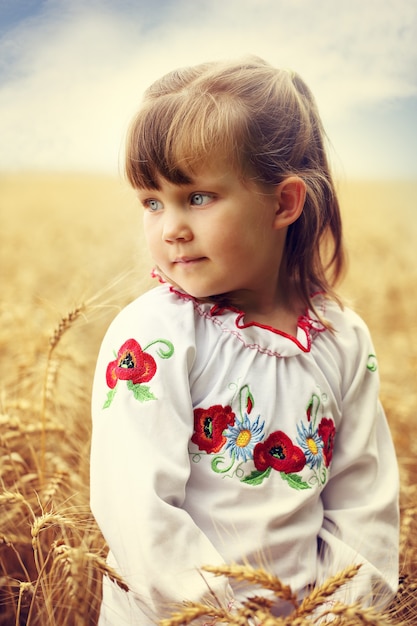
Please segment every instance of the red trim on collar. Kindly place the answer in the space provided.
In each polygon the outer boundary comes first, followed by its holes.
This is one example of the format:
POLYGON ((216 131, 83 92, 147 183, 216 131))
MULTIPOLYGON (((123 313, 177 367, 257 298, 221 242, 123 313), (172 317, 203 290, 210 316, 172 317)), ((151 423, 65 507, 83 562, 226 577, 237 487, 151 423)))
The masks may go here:
POLYGON ((307 346, 303 345, 296 337, 285 332, 274 328, 274 327, 256 322, 249 322, 245 324, 243 320, 245 313, 240 311, 235 321, 236 326, 240 329, 248 328, 253 326, 267 330, 273 333, 286 338, 293 342, 304 352, 310 352, 312 341, 312 332, 315 333, 326 331, 326 327, 317 320, 310 317, 309 313, 307 310, 304 314, 299 316, 297 322, 297 329, 301 328, 305 333, 307 341, 307 346))
MULTIPOLYGON (((238 329, 243 329, 253 327, 257 327, 266 330, 290 340, 296 344, 303 352, 309 352, 311 348, 312 338, 312 333, 318 333, 326 331, 326 327, 317 319, 311 317, 307 308, 304 313, 298 317, 297 324, 297 329, 300 328, 305 332, 307 340, 307 346, 305 346, 294 336, 274 328, 274 327, 256 322, 249 322, 245 324, 243 321, 245 315, 244 311, 232 306, 222 306, 217 304, 213 304, 210 309, 209 316, 220 316, 225 312, 230 311, 236 314, 235 324, 238 329)), ((169 286, 170 292, 176 294, 180 299, 192 301, 197 304, 201 304, 198 299, 183 291, 171 284, 160 275, 154 267, 151 273, 152 278, 157 278, 160 283, 169 286)), ((314 292, 311 296, 325 295, 321 292, 314 292)))

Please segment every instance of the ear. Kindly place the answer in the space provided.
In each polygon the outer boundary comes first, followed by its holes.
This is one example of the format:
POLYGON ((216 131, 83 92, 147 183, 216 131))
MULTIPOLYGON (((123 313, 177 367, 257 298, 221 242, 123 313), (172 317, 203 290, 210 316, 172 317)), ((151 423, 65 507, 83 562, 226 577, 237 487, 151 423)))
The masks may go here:
POLYGON ((277 207, 274 224, 276 229, 280 229, 288 226, 297 220, 303 211, 306 194, 306 184, 299 176, 291 176, 283 180, 276 188, 275 191, 277 203, 277 207))

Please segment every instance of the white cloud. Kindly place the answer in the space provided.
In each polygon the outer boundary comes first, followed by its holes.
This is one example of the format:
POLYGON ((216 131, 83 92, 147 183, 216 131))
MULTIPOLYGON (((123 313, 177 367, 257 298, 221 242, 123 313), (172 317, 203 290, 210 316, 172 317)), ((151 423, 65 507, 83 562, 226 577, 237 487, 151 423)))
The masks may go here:
POLYGON ((3 149, 0 154, 0 169, 7 167, 116 170, 119 149, 127 124, 144 88, 161 74, 177 66, 215 58, 234 57, 250 53, 261 55, 275 65, 292 67, 303 75, 316 94, 323 116, 343 139, 344 128, 348 125, 350 112, 362 107, 371 108, 389 100, 417 96, 416 61, 416 13, 414 0, 369 1, 299 0, 197 0, 190 4, 188 0, 155 2, 150 13, 149 3, 125 0, 118 3, 102 0, 87 4, 77 0, 47 0, 41 14, 20 24, 0 41, 1 74, 0 95, 0 131, 3 149))

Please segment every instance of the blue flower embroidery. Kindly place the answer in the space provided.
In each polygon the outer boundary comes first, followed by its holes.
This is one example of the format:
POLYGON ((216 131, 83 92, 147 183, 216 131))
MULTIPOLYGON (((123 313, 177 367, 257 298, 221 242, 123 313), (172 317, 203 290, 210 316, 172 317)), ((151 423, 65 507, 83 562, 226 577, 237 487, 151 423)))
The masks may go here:
POLYGON ((198 446, 199 452, 190 450, 191 458, 194 463, 199 463, 204 453, 211 457, 211 470, 217 474, 230 478, 235 477, 247 485, 260 486, 275 470, 292 489, 301 490, 324 486, 327 481, 331 464, 336 433, 336 428, 333 420, 322 416, 320 409, 325 393, 321 397, 313 392, 306 408, 306 424, 303 420, 297 426, 297 445, 293 442, 292 438, 280 430, 275 430, 265 438, 265 421, 261 421, 261 414, 255 419, 249 417, 254 409, 254 398, 247 384, 238 390, 238 407, 227 406, 215 405, 208 408, 199 408, 195 410, 195 430, 190 442, 198 446), (304 472, 304 468, 310 468, 310 472, 304 472), (244 466, 249 462, 253 468, 244 466))
POLYGON ((256 444, 262 440, 263 436, 263 431, 265 422, 259 423, 260 415, 252 424, 246 413, 242 421, 235 422, 235 426, 229 426, 228 430, 223 433, 227 439, 226 448, 229 452, 231 456, 235 456, 236 460, 245 462, 253 459, 253 451, 256 444))
POLYGON ((297 441, 304 453, 306 458, 306 464, 311 468, 318 467, 321 465, 323 458, 323 441, 311 422, 309 423, 307 427, 301 422, 297 427, 298 436, 297 441))

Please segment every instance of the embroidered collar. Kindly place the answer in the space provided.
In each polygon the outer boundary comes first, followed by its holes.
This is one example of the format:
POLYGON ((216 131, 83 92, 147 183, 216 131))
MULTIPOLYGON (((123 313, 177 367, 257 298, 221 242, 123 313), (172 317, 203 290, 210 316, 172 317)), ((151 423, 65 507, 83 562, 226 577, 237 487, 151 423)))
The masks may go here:
MULTIPOLYGON (((170 283, 154 269, 151 273, 153 277, 158 279, 161 284, 166 285, 171 293, 184 300, 191 301, 199 315, 211 321, 220 327, 223 332, 228 332, 234 335, 247 347, 274 356, 292 356, 301 352, 310 352, 312 343, 317 334, 327 330, 321 321, 308 309, 297 319, 297 333, 296 337, 267 325, 252 321, 247 323, 244 322, 245 312, 233 306, 224 306, 207 302, 202 302, 170 283)), ((322 317, 325 317, 326 299, 322 293, 312 294, 317 301, 316 308, 322 317)))

